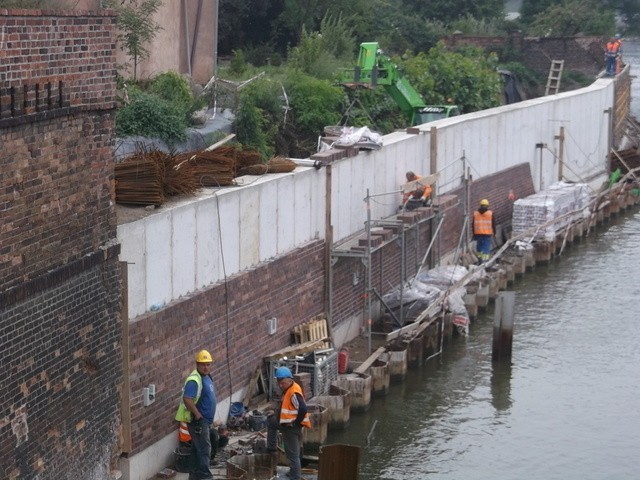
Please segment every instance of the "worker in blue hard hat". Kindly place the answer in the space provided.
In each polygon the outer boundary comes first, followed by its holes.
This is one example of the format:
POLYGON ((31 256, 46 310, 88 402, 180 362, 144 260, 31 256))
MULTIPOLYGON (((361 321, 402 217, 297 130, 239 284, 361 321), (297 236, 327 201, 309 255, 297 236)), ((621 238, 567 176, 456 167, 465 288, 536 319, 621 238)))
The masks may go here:
POLYGON ((303 391, 300 385, 295 382, 292 372, 288 367, 282 366, 275 369, 275 378, 282 392, 282 398, 277 408, 268 412, 267 429, 267 450, 272 453, 277 454, 277 432, 281 432, 285 453, 290 464, 290 469, 286 477, 291 480, 301 480, 301 472, 302 428, 312 428, 303 391))

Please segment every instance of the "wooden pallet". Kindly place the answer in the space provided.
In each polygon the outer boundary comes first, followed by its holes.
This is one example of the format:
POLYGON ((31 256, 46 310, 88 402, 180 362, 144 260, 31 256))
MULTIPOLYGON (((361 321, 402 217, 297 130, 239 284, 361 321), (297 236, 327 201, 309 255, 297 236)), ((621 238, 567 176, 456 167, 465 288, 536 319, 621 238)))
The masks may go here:
POLYGON ((324 346, 319 348, 331 348, 331 342, 328 333, 327 321, 323 318, 318 319, 310 320, 294 327, 293 334, 295 343, 302 343, 320 341, 320 340, 324 341, 324 346))

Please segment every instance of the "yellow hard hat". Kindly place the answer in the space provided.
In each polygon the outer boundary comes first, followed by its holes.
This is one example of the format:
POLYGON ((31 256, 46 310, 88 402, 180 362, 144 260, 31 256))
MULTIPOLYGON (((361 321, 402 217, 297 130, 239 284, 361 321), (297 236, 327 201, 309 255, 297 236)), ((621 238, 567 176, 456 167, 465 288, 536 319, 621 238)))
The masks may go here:
POLYGON ((213 359, 210 353, 206 350, 201 350, 196 354, 195 359, 196 363, 209 363, 213 362, 213 359))
POLYGON ((489 201, 486 199, 482 199, 480 202, 480 206, 489 206, 489 201))

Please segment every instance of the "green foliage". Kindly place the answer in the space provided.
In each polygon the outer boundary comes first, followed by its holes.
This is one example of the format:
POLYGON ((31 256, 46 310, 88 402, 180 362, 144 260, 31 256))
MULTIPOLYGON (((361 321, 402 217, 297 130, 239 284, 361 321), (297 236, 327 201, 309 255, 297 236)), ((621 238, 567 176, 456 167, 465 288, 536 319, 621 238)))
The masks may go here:
POLYGON ((306 137, 311 136, 315 140, 326 125, 334 125, 340 120, 343 96, 341 88, 332 85, 328 82, 302 74, 296 74, 288 78, 285 86, 292 111, 293 120, 288 119, 288 125, 294 127, 297 133, 306 137))
POLYGON ((466 35, 472 35, 495 36, 505 35, 508 31, 508 22, 501 17, 483 18, 477 18, 469 14, 465 15, 467 16, 460 17, 451 23, 450 28, 451 31, 459 31, 466 35))
POLYGON ((275 137, 278 131, 278 125, 281 120, 283 103, 280 98, 282 94, 279 84, 268 80, 257 80, 241 91, 239 102, 234 123, 235 131, 239 142, 260 152, 265 160, 271 157, 274 153, 275 137))
POLYGON ((140 61, 149 58, 149 52, 146 46, 155 36, 161 28, 158 24, 153 21, 153 16, 163 4, 163 0, 105 0, 104 6, 113 9, 118 13, 117 24, 119 30, 118 39, 120 49, 125 52, 133 60, 133 78, 137 79, 137 67, 140 61))
POLYGON ((335 18, 327 15, 322 21, 320 32, 308 33, 304 27, 299 45, 291 49, 288 56, 288 63, 291 68, 319 78, 326 79, 331 78, 336 70, 346 61, 351 61, 356 46, 352 30, 340 17, 335 18))
POLYGON ((233 74, 237 75, 241 75, 247 70, 247 66, 243 50, 237 49, 239 50, 233 50, 233 57, 230 63, 230 70, 233 74))
POLYGON ((177 72, 169 71, 158 75, 152 81, 149 88, 150 92, 157 95, 180 110, 186 113, 192 108, 193 100, 193 96, 187 80, 177 72))
POLYGON ((530 35, 545 36, 573 36, 578 34, 593 35, 607 35, 615 30, 615 20, 613 11, 603 9, 602 3, 597 0, 565 0, 561 3, 550 5, 547 9, 535 15, 530 24, 528 31, 530 35))
POLYGON ((454 52, 447 50, 443 43, 440 42, 426 54, 420 53, 414 57, 402 60, 401 63, 406 70, 406 76, 412 84, 422 95, 427 104, 439 104, 451 102, 460 106, 464 112, 469 112, 489 108, 500 105, 501 97, 501 84, 499 75, 496 71, 497 57, 493 54, 487 54, 481 49, 474 47, 466 47, 454 52))
POLYGON ((337 60, 335 56, 325 49, 325 42, 324 38, 320 33, 316 32, 308 34, 304 29, 302 33, 302 38, 299 45, 290 50, 288 57, 288 66, 292 69, 297 70, 316 77, 327 79, 332 77, 334 72, 340 67, 341 63, 337 60))
POLYGON ((145 93, 136 88, 131 88, 128 93, 130 103, 119 109, 116 114, 116 134, 121 137, 138 135, 153 138, 159 138, 169 145, 186 140, 186 131, 187 125, 184 113, 179 108, 156 95, 145 93))

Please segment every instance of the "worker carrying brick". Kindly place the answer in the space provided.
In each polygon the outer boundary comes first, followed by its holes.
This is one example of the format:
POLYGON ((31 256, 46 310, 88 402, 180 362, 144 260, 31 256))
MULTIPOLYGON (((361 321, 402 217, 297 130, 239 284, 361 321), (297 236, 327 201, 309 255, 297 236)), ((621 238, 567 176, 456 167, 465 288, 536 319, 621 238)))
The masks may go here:
MULTIPOLYGON (((416 183, 413 190, 405 190, 403 194, 402 209, 411 210, 420 206, 427 206, 430 202, 432 191, 432 187, 427 184, 416 183)), ((407 183, 411 182, 415 182, 423 178, 421 176, 416 174, 412 171, 406 171, 406 177, 407 183)))
POLYGON ((479 264, 483 263, 489 260, 491 256, 492 240, 495 233, 495 220, 492 212, 489 208, 489 201, 486 199, 481 199, 479 208, 474 213, 472 223, 473 238, 476 242, 476 254, 479 264))

